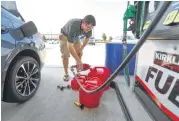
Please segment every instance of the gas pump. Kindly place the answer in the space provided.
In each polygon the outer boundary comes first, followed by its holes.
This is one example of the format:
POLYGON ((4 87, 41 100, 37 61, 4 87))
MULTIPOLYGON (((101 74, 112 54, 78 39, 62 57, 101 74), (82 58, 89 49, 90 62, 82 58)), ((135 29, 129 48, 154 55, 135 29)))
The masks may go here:
MULTIPOLYGON (((175 121, 179 121, 179 33, 179 2, 175 1, 176 2, 172 2, 166 11, 160 19, 158 23, 151 33, 148 37, 147 40, 138 52, 137 54, 135 78, 134 91, 137 96, 147 110, 154 119, 160 121, 168 121, 172 120, 175 121)), ((138 11, 141 15, 140 20, 135 22, 136 23, 135 28, 133 33, 138 34, 140 39, 143 32, 145 32, 150 24, 153 20, 155 15, 161 6, 163 2, 156 2, 152 1, 150 2, 137 2, 136 5, 137 8, 142 6, 138 6, 143 4, 142 9, 138 11), (142 28, 140 32, 136 30, 142 28)))
POLYGON ((95 93, 105 88, 109 83, 115 91, 120 104, 124 114, 127 121, 133 121, 133 120, 122 96, 119 88, 116 82, 113 81, 118 74, 125 68, 132 58, 133 56, 137 54, 136 73, 136 79, 134 85, 134 91, 137 96, 147 110, 155 120, 160 121, 171 121, 169 120, 178 121, 179 119, 179 109, 178 105, 179 99, 179 53, 178 49, 179 47, 179 34, 177 34, 179 30, 178 19, 179 21, 179 2, 174 2, 168 1, 157 3, 150 15, 147 14, 146 6, 149 6, 149 2, 142 2, 142 9, 143 10, 139 9, 141 2, 138 0, 132 8, 137 7, 136 16, 132 17, 133 21, 131 25, 131 29, 135 35, 139 40, 128 55, 124 59, 124 60, 119 66, 116 70, 107 80, 107 81, 97 88, 93 90, 89 90, 85 89, 78 79, 76 79, 82 90, 87 93, 91 94, 95 93))
MULTIPOLYGON (((127 54, 127 43, 126 39, 127 35, 127 29, 128 31, 127 27, 128 19, 131 19, 131 23, 134 18, 135 20, 136 14, 136 9, 134 5, 130 5, 130 3, 128 0, 127 9, 125 13, 124 12, 123 21, 123 36, 122 40, 123 50, 123 60, 126 58, 127 54)), ((127 64, 125 68, 124 67, 124 72, 125 80, 127 84, 127 86, 130 86, 130 80, 129 71, 129 67, 127 64)))

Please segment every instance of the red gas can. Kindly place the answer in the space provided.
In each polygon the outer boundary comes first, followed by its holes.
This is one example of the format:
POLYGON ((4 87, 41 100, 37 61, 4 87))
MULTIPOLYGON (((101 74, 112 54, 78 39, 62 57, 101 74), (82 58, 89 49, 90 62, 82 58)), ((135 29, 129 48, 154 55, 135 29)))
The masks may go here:
POLYGON ((82 78, 86 80, 88 79, 87 75, 78 74, 76 75, 78 78, 82 78))
MULTIPOLYGON (((94 108, 99 106, 100 100, 102 93, 102 91, 99 91, 95 93, 91 94, 89 94, 85 92, 80 88, 79 91, 79 101, 81 105, 82 103, 85 107, 90 108, 94 108)), ((96 78, 95 76, 95 78, 88 80, 84 82, 83 87, 87 90, 93 90, 99 87, 100 85, 101 87, 102 82, 98 79, 100 78, 96 78)))
MULTIPOLYGON (((74 90, 79 90, 80 87, 76 79, 74 77, 71 81, 71 88, 74 90)), ((84 83, 86 79, 85 78, 77 77, 79 80, 82 85, 84 83)))
MULTIPOLYGON (((91 68, 89 73, 88 74, 89 79, 91 77, 98 77, 102 82, 102 83, 106 82, 106 81, 110 76, 111 75, 110 70, 106 67, 93 67, 95 68, 91 68)), ((110 84, 108 85, 104 88, 104 91, 110 88, 110 84)))

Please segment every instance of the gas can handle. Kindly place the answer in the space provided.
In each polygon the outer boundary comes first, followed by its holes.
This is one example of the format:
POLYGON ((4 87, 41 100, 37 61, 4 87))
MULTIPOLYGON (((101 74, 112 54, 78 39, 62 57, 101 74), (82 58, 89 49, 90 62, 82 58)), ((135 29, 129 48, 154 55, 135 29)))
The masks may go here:
MULTIPOLYGON (((79 71, 85 71, 91 68, 92 67, 88 64, 83 64, 83 69, 79 71)), ((77 65, 72 65, 71 67, 71 71, 74 71, 74 69, 77 69, 77 65)))
POLYGON ((108 68, 104 66, 97 66, 93 68, 96 69, 103 69, 104 70, 108 68))

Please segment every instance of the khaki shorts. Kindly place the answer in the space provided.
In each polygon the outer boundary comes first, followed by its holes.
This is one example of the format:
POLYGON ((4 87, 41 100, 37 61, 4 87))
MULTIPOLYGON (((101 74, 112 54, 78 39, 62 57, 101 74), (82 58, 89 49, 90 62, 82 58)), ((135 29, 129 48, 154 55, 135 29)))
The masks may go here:
MULTIPOLYGON (((60 35, 60 49, 62 56, 62 58, 69 58, 70 56, 70 52, 67 45, 68 44, 68 40, 66 36, 62 35, 60 35)), ((79 50, 81 46, 81 42, 79 41, 74 41, 73 45, 75 50, 78 55, 79 55, 79 50)))

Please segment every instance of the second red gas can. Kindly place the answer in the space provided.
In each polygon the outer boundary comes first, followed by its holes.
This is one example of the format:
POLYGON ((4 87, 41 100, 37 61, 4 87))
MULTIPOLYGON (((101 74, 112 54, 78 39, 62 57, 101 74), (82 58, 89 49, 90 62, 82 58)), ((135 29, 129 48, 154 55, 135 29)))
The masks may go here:
MULTIPOLYGON (((99 91, 95 93, 91 94, 89 94, 85 92, 80 88, 79 91, 79 101, 81 105, 82 103, 85 107, 90 108, 94 108, 99 106, 101 96, 103 92, 104 91, 99 91)), ((97 88, 102 85, 102 83, 99 78, 95 78, 97 77, 93 78, 84 82, 83 85, 83 87, 87 90, 93 90, 97 88)))
MULTIPOLYGON (((74 77, 71 81, 71 88, 74 90, 79 90, 80 87, 76 79, 74 77)), ((84 78, 77 77, 81 84, 83 84, 84 83, 86 79, 84 78)))

